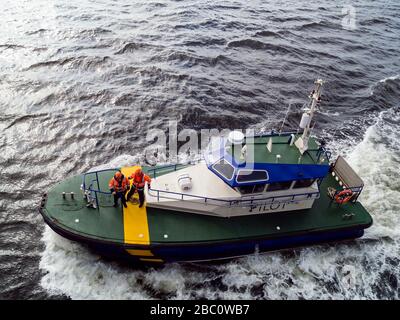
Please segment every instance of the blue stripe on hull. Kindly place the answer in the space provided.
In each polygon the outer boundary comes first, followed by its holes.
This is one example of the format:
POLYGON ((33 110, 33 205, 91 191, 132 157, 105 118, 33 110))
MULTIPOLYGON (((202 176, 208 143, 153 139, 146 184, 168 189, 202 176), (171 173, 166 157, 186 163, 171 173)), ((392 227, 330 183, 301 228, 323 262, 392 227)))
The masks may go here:
POLYGON ((184 261, 207 260, 219 259, 251 254, 255 253, 257 246, 259 252, 264 252, 307 245, 358 238, 364 234, 364 229, 353 229, 351 230, 341 230, 329 232, 299 235, 274 239, 254 240, 230 243, 223 243, 212 245, 200 245, 165 247, 158 247, 151 250, 158 257, 166 261, 184 261))

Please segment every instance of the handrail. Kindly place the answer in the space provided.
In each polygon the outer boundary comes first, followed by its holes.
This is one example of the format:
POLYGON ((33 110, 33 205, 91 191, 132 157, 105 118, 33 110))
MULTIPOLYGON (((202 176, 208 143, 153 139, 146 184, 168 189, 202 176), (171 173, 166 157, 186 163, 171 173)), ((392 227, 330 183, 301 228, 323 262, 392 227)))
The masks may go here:
POLYGON ((114 171, 118 171, 121 169, 117 168, 112 168, 114 169, 105 169, 96 171, 92 171, 84 173, 82 176, 83 184, 82 182, 83 190, 90 190, 86 188, 86 176, 91 174, 95 174, 96 175, 96 179, 91 180, 92 184, 95 180, 97 182, 97 186, 98 190, 97 191, 101 193, 110 194, 109 192, 103 192, 101 191, 98 179, 98 174, 104 172, 114 171))
POLYGON ((298 131, 293 130, 289 131, 287 131, 279 133, 279 131, 271 130, 269 133, 265 132, 260 133, 256 134, 255 133, 252 137, 258 138, 260 137, 264 137, 281 136, 288 136, 292 134, 298 134, 298 131))
MULTIPOLYGON (((159 202, 160 197, 168 199, 180 199, 170 197, 160 196, 160 194, 172 194, 180 196, 183 201, 191 201, 189 200, 184 200, 184 196, 192 198, 203 199, 205 203, 212 201, 219 202, 229 206, 230 208, 233 204, 236 206, 243 203, 249 202, 249 205, 251 205, 255 202, 264 201, 271 199, 272 204, 276 199, 285 198, 291 198, 290 202, 291 201, 300 201, 295 199, 296 197, 301 196, 306 196, 309 198, 316 194, 319 195, 320 193, 319 187, 317 192, 313 192, 294 194, 275 196, 271 196, 264 198, 229 200, 214 198, 206 197, 197 195, 193 195, 189 194, 163 190, 155 189, 149 189, 148 191, 149 195, 153 197, 157 197, 157 201, 159 202), (157 193, 157 195, 152 194, 153 191, 157 193)), ((250 197, 249 195, 245 197, 250 197)))
POLYGON ((113 193, 109 191, 102 191, 99 182, 98 174, 104 172, 114 171, 118 171, 121 169, 117 168, 113 168, 115 169, 107 169, 87 172, 82 175, 82 191, 84 192, 85 196, 87 196, 87 192, 94 193, 94 198, 96 202, 96 208, 99 209, 99 206, 98 193, 103 194, 111 195, 113 193), (91 174, 95 174, 95 179, 92 179, 88 188, 86 186, 86 177, 91 174), (97 185, 97 189, 93 189, 93 185, 95 181, 97 185))
MULTIPOLYGON (((98 174, 100 173, 113 171, 114 172, 119 171, 119 168, 113 168, 109 169, 106 169, 94 171, 87 172, 82 175, 82 190, 86 196, 88 192, 94 194, 94 198, 96 202, 96 207, 99 208, 98 194, 103 194, 110 195, 113 193, 109 191, 103 191, 100 186, 98 174), (95 179, 90 180, 88 187, 86 181, 88 175, 95 175, 95 179), (98 188, 94 188, 93 185, 95 182, 98 188)), ((153 176, 155 179, 157 171, 164 170, 168 168, 174 168, 175 172, 179 166, 183 166, 195 163, 191 161, 183 164, 179 164, 168 165, 161 167, 153 168, 148 170, 149 173, 153 171, 153 176)), ((201 159, 196 161, 199 162, 203 160, 201 159)))
POLYGON ((177 171, 178 167, 179 166, 183 167, 186 166, 201 162, 204 159, 197 159, 199 160, 195 160, 184 163, 178 163, 169 165, 165 165, 165 166, 148 169, 148 173, 151 175, 152 172, 153 178, 156 178, 157 174, 158 171, 162 171, 166 169, 173 168, 172 172, 177 171))
POLYGON ((324 154, 328 163, 330 162, 331 154, 331 152, 326 150, 325 148, 321 146, 317 149, 309 149, 306 151, 310 156, 314 161, 314 159, 312 157, 311 152, 316 152, 316 163, 318 163, 322 155, 324 154))
MULTIPOLYGON (((363 190, 363 186, 359 186, 355 187, 346 187, 345 189, 341 190, 339 190, 335 189, 335 192, 332 197, 330 203, 332 203, 337 195, 342 191, 345 190, 351 190, 353 194, 353 197, 352 202, 356 202, 358 199, 358 198, 363 190)), ((342 205, 344 203, 338 203, 338 205, 342 205)))
POLYGON ((153 173, 153 178, 156 178, 156 175, 157 171, 160 171, 171 168, 174 168, 173 172, 174 171, 176 171, 179 164, 171 164, 173 165, 168 165, 156 168, 149 169, 148 172, 149 174, 153 173))

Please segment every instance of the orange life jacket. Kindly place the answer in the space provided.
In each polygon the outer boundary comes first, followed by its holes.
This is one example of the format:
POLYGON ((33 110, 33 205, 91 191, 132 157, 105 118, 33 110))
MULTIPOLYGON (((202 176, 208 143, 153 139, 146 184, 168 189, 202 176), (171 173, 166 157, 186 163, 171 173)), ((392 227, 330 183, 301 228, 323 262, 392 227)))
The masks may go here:
POLYGON ((122 192, 127 190, 130 184, 128 179, 126 177, 122 176, 122 179, 119 181, 113 177, 110 181, 109 184, 109 188, 112 189, 116 192, 122 192))
POLYGON ((142 172, 140 175, 138 171, 136 171, 136 172, 132 174, 130 178, 133 179, 133 185, 138 189, 143 189, 147 181, 149 185, 151 182, 151 178, 147 175, 142 172))

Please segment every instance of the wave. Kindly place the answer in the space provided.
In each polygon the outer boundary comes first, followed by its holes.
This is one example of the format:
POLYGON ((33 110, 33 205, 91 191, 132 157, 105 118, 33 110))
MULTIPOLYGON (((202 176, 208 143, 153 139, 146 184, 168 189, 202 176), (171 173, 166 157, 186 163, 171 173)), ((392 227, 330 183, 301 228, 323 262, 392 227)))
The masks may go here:
POLYGON ((27 71, 45 67, 62 67, 66 66, 73 69, 92 70, 97 68, 101 66, 108 65, 111 61, 110 57, 106 56, 102 57, 94 56, 80 56, 76 57, 71 57, 55 60, 45 61, 33 64, 23 70, 27 71))
POLYGON ((77 28, 77 29, 73 28, 67 29, 60 29, 55 32, 58 38, 59 38, 63 41, 74 40, 94 41, 92 40, 102 39, 102 35, 103 36, 107 34, 112 34, 113 32, 112 30, 100 27, 96 27, 96 28, 81 29, 77 28))
POLYGON ((234 65, 235 61, 231 59, 224 55, 218 55, 214 57, 202 56, 196 55, 192 53, 181 51, 171 51, 167 52, 163 52, 150 58, 150 61, 158 62, 163 61, 170 62, 172 61, 180 63, 184 63, 185 66, 190 67, 198 65, 212 66, 221 65, 225 65, 227 64, 234 65))
POLYGON ((144 43, 130 42, 126 44, 125 44, 121 49, 114 53, 117 54, 121 54, 130 53, 134 52, 138 50, 147 49, 151 50, 152 49, 158 49, 161 47, 144 43))
POLYGON ((286 17, 282 17, 278 15, 273 17, 273 21, 281 23, 284 23, 294 21, 301 21, 308 20, 310 19, 299 16, 286 17))
POLYGON ((0 48, 9 49, 22 49, 26 47, 22 45, 12 44, 0 44, 0 48))
POLYGON ((42 28, 39 29, 34 31, 31 31, 25 33, 28 35, 32 35, 37 34, 41 33, 40 34, 45 32, 49 30, 42 28))
POLYGON ((260 31, 255 34, 255 36, 272 37, 276 37, 281 38, 281 36, 276 32, 265 30, 264 31, 260 31))
POLYGON ((370 93, 370 98, 374 103, 382 108, 385 108, 393 106, 398 107, 400 99, 400 75, 394 75, 396 76, 391 76, 380 80, 372 86, 370 93))
POLYGON ((384 83, 388 81, 394 81, 399 79, 400 75, 394 75, 396 76, 392 76, 379 80, 380 83, 384 83))
POLYGON ((100 27, 95 27, 97 28, 79 30, 78 33, 79 35, 84 36, 97 36, 99 35, 112 33, 113 32, 109 29, 104 28, 100 27))
POLYGON ((233 48, 247 48, 259 50, 267 50, 272 51, 278 53, 291 53, 291 50, 288 49, 280 45, 278 45, 267 43, 262 42, 257 40, 249 39, 244 39, 242 40, 232 41, 228 43, 228 47, 233 48))
POLYGON ((47 113, 42 113, 40 114, 36 114, 17 116, 9 116, 8 119, 9 119, 12 117, 14 120, 4 129, 8 129, 20 123, 24 123, 32 119, 42 118, 45 117, 45 118, 49 116, 48 115, 47 113))
POLYGON ((387 23, 387 19, 383 18, 370 18, 368 19, 362 20, 357 23, 360 25, 365 26, 369 26, 379 24, 385 24, 387 23))
POLYGON ((329 28, 336 29, 340 27, 340 25, 339 24, 335 24, 327 21, 313 21, 315 22, 306 23, 296 27, 296 29, 300 31, 304 31, 312 29, 316 29, 329 28))
POLYGON ((221 38, 200 38, 202 39, 194 40, 189 40, 182 43, 182 45, 189 46, 196 46, 203 47, 218 45, 225 45, 227 41, 225 39, 221 38))

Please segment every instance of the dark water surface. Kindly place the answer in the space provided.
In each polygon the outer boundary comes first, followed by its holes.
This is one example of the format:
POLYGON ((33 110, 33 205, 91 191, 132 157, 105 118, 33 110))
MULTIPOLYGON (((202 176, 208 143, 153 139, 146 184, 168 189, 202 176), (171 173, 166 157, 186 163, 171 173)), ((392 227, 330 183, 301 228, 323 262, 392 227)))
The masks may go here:
POLYGON ((400 5, 397 0, 385 1, 198 1, 2 0, 0 28, 0 298, 146 299, 153 298, 299 299, 304 298, 329 299, 398 299, 400 291, 400 178, 399 174, 400 154, 399 142, 400 126, 400 5), (366 187, 361 200, 374 217, 374 224, 362 239, 352 243, 322 246, 248 257, 217 265, 175 264, 156 269, 138 269, 103 260, 79 245, 60 238, 46 227, 36 209, 42 193, 57 181, 98 166, 130 165, 142 160, 143 150, 148 144, 146 134, 149 129, 167 130, 168 120, 179 121, 179 128, 245 128, 250 126, 260 130, 279 129, 289 103, 294 104, 287 124, 296 127, 313 81, 320 76, 325 80, 323 108, 313 133, 326 139, 333 152, 342 152, 364 179, 366 187), (342 22, 347 16, 341 10, 350 3, 355 10, 355 30, 342 22))

